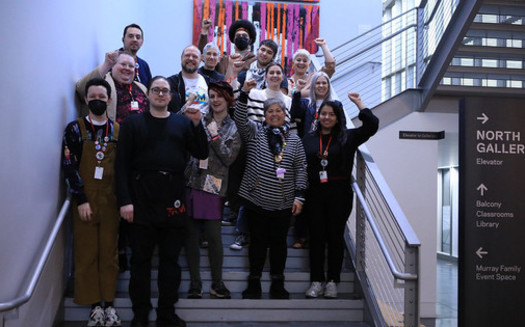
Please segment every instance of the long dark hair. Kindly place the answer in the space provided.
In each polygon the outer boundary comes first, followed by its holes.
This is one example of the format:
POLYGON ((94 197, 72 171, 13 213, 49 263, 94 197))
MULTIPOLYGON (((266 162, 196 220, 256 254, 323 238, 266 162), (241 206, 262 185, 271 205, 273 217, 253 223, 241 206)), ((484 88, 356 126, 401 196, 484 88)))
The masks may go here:
MULTIPOLYGON (((339 102, 328 100, 330 101, 323 101, 319 108, 318 113, 318 117, 320 117, 321 112, 324 107, 327 106, 331 107, 337 119, 336 123, 332 129, 332 133, 336 138, 338 142, 344 143, 346 135, 345 130, 346 132, 346 121, 344 113, 342 106, 339 102)), ((319 134, 321 133, 320 118, 316 122, 316 133, 319 134)))

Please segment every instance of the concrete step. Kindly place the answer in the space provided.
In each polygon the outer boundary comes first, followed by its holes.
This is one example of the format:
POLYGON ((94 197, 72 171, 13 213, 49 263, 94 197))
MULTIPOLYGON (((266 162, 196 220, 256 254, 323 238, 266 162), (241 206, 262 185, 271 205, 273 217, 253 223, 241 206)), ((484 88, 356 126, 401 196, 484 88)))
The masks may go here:
MULTIPOLYGON (((211 284, 211 277, 207 249, 200 249, 201 276, 204 294, 202 299, 186 299, 190 281, 184 249, 181 253, 179 260, 182 270, 182 279, 179 292, 180 299, 176 306, 177 314, 187 321, 189 326, 206 326, 215 327, 232 325, 237 327, 250 326, 278 326, 282 324, 288 326, 310 326, 305 324, 310 323, 314 326, 332 326, 367 327, 363 322, 364 304, 361 299, 355 299, 354 273, 349 270, 348 259, 345 259, 341 282, 338 286, 339 298, 334 300, 322 299, 306 299, 304 293, 310 284, 309 275, 309 253, 307 249, 297 249, 289 248, 285 272, 285 287, 291 294, 291 300, 270 300, 267 293, 270 286, 269 266, 267 262, 262 278, 263 300, 243 300, 241 293, 247 286, 249 246, 240 251, 231 250, 229 246, 235 238, 234 226, 222 226, 222 232, 224 252, 223 279, 226 285, 232 293, 232 299, 220 299, 210 298, 209 291, 211 284)), ((123 326, 128 326, 133 315, 128 293, 129 271, 120 274, 117 286, 117 297, 114 303, 124 323, 123 326)), ((84 324, 89 315, 90 307, 80 306, 73 303, 71 288, 64 300, 65 327, 75 323, 84 324)), ((152 303, 155 308, 158 296, 157 277, 158 259, 155 254, 152 264, 152 303)), ((294 239, 292 226, 287 236, 290 247, 294 239)), ((156 319, 154 309, 149 317, 152 322, 156 319)))
MULTIPOLYGON (((292 298, 288 300, 268 300, 268 294, 264 293, 261 300, 242 300, 240 294, 234 294, 233 298, 228 300, 214 299, 180 299, 176 306, 176 312, 180 317, 188 322, 292 322, 302 321, 307 322, 315 321, 328 323, 324 326, 330 326, 329 322, 363 322, 364 305, 362 300, 356 300, 348 298, 343 298, 330 300, 326 299, 305 299, 303 294, 292 294, 292 298)), ((85 321, 89 315, 89 307, 75 305, 69 297, 65 302, 65 321, 85 321)), ((114 302, 123 321, 130 321, 133 316, 131 308, 131 302, 128 297, 118 297, 114 302)), ((150 321, 157 318, 153 309, 150 314, 150 321)), ((156 296, 151 303, 156 307, 156 296)))
MULTIPOLYGON (((309 277, 309 273, 305 272, 297 272, 285 271, 285 286, 289 292, 296 293, 301 293, 306 291, 310 285, 309 277)), ((223 271, 223 279, 226 286, 232 293, 241 292, 247 287, 247 272, 233 271, 223 271)), ((338 286, 339 293, 354 293, 354 274, 348 272, 341 275, 341 282, 338 286)), ((127 292, 129 283, 129 272, 120 274, 117 286, 117 292, 127 292)), ((190 284, 190 277, 188 271, 183 271, 180 289, 180 296, 184 298, 190 284)), ((204 292, 206 293, 210 289, 212 281, 210 271, 201 271, 201 278, 204 292)), ((158 272, 155 269, 152 274, 151 288, 153 292, 158 292, 157 281, 158 272)), ((268 289, 270 284, 270 277, 266 271, 262 277, 262 284, 263 290, 268 289)))

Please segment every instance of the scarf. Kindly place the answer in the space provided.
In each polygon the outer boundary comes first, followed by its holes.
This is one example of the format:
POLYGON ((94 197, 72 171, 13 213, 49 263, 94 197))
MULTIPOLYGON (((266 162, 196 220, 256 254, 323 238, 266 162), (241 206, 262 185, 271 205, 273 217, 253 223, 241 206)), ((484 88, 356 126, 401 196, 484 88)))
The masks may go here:
POLYGON ((272 127, 268 125, 264 121, 263 127, 267 135, 269 149, 272 154, 276 156, 280 154, 284 149, 284 145, 285 135, 289 132, 289 128, 290 128, 289 124, 285 122, 282 126, 278 128, 272 127))
POLYGON ((255 61, 251 63, 246 75, 246 80, 252 78, 256 81, 257 85, 254 87, 258 89, 263 89, 265 86, 265 68, 258 68, 257 64, 257 60, 255 60, 255 61))

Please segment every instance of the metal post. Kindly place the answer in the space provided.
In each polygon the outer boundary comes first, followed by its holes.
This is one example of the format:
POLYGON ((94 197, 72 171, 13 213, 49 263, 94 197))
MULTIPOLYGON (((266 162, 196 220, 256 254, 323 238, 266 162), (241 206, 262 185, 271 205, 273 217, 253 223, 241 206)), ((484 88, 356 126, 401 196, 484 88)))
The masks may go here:
POLYGON ((425 27, 424 23, 425 17, 425 9, 420 7, 416 10, 417 20, 416 43, 416 86, 419 86, 424 70, 424 65, 426 48, 424 40, 425 36, 425 27))
MULTIPOLYGON (((405 300, 404 303, 404 327, 419 327, 419 285, 420 279, 418 278, 414 280, 405 280, 404 293, 405 300)), ((405 272, 407 273, 414 274, 419 276, 419 248, 411 247, 406 247, 405 256, 405 272)))
MULTIPOLYGON (((359 201, 356 201, 356 259, 356 270, 361 276, 365 276, 365 250, 366 248, 365 243, 366 239, 365 235, 366 231, 366 216, 363 208, 359 201)), ((356 157, 356 181, 359 187, 363 194, 365 190, 366 168, 363 158, 359 150, 356 157)))

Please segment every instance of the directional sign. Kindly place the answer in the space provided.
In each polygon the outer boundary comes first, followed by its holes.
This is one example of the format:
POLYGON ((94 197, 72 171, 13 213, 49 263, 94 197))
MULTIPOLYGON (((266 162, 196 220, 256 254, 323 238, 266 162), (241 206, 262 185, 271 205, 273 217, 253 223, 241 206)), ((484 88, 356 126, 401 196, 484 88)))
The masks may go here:
POLYGON ((459 248, 460 252, 459 265, 459 295, 458 324, 463 327, 525 326, 525 224, 525 99, 491 98, 468 98, 460 102, 460 205, 459 248))

